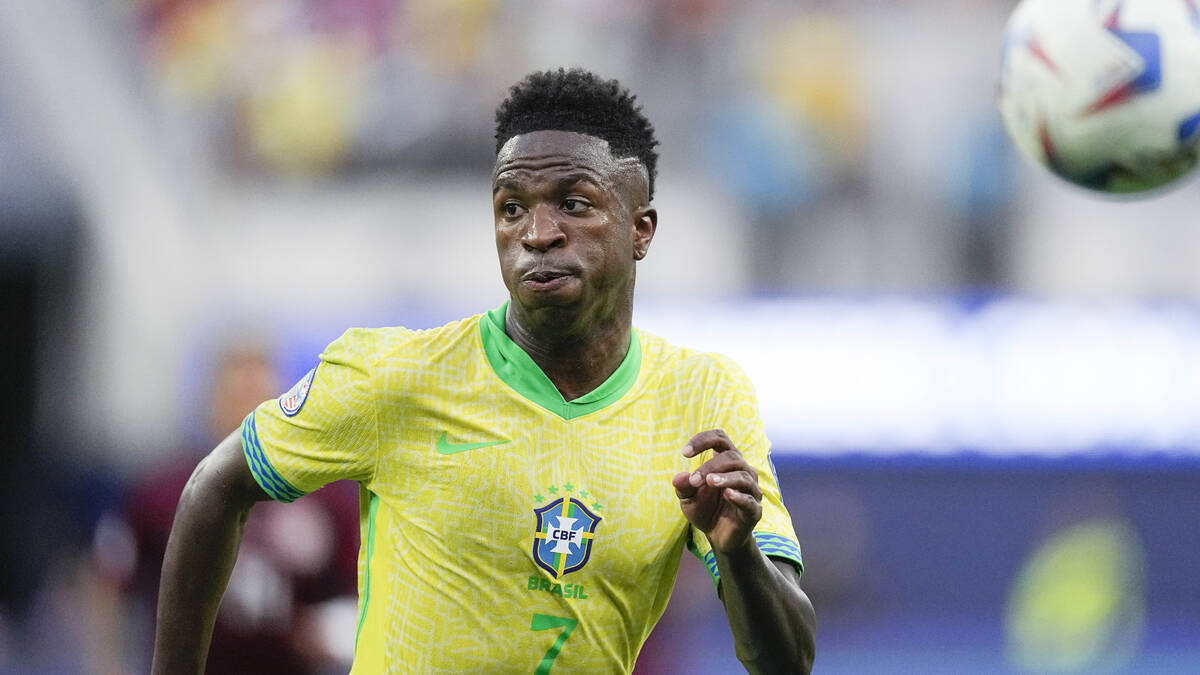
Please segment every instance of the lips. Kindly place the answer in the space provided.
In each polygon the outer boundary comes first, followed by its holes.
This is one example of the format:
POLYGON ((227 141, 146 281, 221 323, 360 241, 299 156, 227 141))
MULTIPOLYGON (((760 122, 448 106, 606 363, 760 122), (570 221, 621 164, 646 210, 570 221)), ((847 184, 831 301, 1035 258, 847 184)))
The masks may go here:
POLYGON ((567 286, 576 275, 573 271, 565 269, 540 267, 525 273, 521 277, 521 283, 525 288, 535 292, 551 292, 559 290, 567 286))
POLYGON ((567 276, 571 276, 570 272, 562 270, 550 270, 540 269, 526 273, 522 277, 522 281, 530 281, 538 283, 543 283, 567 276))

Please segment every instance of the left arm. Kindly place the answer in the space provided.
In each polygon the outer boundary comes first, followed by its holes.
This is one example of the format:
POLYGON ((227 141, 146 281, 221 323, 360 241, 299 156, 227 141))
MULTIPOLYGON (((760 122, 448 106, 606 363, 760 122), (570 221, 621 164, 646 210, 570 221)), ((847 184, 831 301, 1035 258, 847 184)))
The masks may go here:
POLYGON ((720 430, 708 430, 695 435, 683 449, 684 456, 693 457, 710 448, 714 456, 693 473, 681 472, 672 479, 682 510, 690 522, 706 535, 712 547, 721 578, 720 592, 734 639, 738 658, 751 673, 810 673, 815 651, 815 615, 810 601, 800 587, 798 572, 789 562, 770 560, 760 551, 753 536, 753 529, 762 516, 761 492, 756 471, 743 457, 726 434, 720 430))
POLYGON ((800 586, 799 575, 792 563, 765 558, 751 539, 747 549, 730 555, 715 554, 721 574, 720 591, 734 639, 737 656, 750 672, 811 672, 815 648, 815 614, 810 601, 800 586))

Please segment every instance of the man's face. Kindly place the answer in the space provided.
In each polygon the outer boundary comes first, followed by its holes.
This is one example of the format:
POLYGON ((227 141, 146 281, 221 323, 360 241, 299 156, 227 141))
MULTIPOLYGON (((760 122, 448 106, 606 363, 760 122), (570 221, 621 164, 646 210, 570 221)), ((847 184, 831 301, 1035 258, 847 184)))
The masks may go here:
POLYGON ((212 386, 210 408, 210 430, 213 441, 218 440, 239 427, 245 416, 263 401, 277 396, 280 390, 278 379, 268 353, 253 345, 234 347, 221 356, 212 386))
POLYGON ((606 141, 588 135, 562 131, 538 131, 512 137, 499 152, 493 174, 493 203, 496 241, 503 279, 514 301, 526 309, 575 306, 581 309, 611 307, 621 296, 632 292, 635 261, 644 257, 655 229, 656 215, 648 206, 645 170, 636 159, 614 159, 606 141))

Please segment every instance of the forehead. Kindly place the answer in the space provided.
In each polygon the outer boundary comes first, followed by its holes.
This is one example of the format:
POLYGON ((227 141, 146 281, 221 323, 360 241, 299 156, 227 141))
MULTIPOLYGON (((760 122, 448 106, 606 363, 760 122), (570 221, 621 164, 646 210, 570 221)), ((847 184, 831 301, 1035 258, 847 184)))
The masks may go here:
POLYGON ((581 171, 594 174, 597 179, 607 178, 620 171, 629 160, 619 160, 613 157, 607 141, 594 136, 569 131, 545 130, 518 135, 509 139, 498 153, 493 172, 493 180, 505 176, 516 176, 527 173, 569 171, 581 171))

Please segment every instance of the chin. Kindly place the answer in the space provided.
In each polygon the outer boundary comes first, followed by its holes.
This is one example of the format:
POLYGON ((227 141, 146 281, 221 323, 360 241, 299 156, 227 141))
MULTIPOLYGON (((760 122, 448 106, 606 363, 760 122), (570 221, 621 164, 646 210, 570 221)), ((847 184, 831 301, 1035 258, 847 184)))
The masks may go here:
POLYGON ((567 297, 567 294, 555 293, 534 293, 526 292, 518 295, 517 299, 522 307, 528 311, 549 310, 569 310, 578 308, 580 299, 576 296, 567 297))

